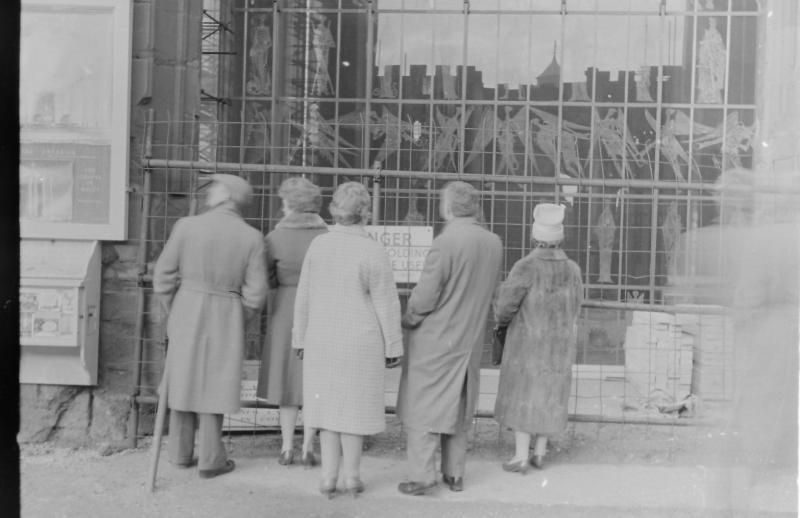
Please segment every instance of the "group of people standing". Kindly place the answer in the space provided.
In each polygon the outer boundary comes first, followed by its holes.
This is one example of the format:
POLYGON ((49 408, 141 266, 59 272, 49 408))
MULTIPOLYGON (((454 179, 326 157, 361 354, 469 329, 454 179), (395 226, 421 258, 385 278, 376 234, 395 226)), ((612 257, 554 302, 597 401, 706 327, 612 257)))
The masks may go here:
POLYGON ((170 459, 180 467, 198 465, 200 477, 209 478, 232 471, 236 465, 226 455, 221 440, 223 414, 238 412, 245 320, 258 314, 269 293, 267 337, 262 355, 257 397, 279 407, 282 442, 279 464, 294 463, 293 439, 298 411, 302 406, 304 429, 301 463, 308 467, 321 464, 320 492, 331 498, 341 486, 353 496, 365 490, 359 471, 363 437, 385 430, 384 369, 402 367, 397 410, 407 436, 408 480, 398 485, 400 493, 421 496, 437 486, 436 450, 441 447, 441 480, 453 491, 463 491, 468 432, 477 402, 480 367, 487 321, 492 308, 497 324, 508 329, 494 418, 515 432, 516 453, 503 467, 504 471, 525 473, 531 465, 542 468, 547 436, 562 432, 566 422, 572 362, 575 356, 576 324, 582 296, 580 269, 559 247, 563 239, 564 206, 542 203, 534 208, 533 251, 514 265, 505 282, 500 283, 503 254, 501 239, 482 225, 479 192, 465 182, 450 182, 442 191, 439 209, 446 225, 432 243, 419 280, 402 311, 389 258, 381 245, 370 237, 364 227, 371 217, 371 195, 361 183, 349 182, 337 187, 329 208, 335 224, 329 228, 319 215, 322 201, 320 189, 304 178, 293 177, 281 184, 284 217, 265 238, 242 219, 241 210, 253 191, 249 184, 238 176, 217 174, 207 196, 208 212, 178 221, 154 269, 154 289, 169 310, 168 333, 170 346, 162 389, 167 391, 170 410, 170 459), (195 420, 199 423, 199 456, 193 460, 195 420), (320 459, 313 452, 313 437, 320 430, 320 459))

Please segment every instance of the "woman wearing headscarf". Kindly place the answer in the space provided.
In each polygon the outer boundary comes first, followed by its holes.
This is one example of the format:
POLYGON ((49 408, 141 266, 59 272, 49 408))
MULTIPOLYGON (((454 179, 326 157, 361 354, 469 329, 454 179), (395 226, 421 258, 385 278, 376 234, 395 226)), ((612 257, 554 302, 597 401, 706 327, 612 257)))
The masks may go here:
POLYGON ((258 315, 267 295, 263 239, 260 232, 244 222, 241 212, 251 199, 252 187, 243 178, 228 174, 215 174, 207 195, 208 212, 178 220, 154 268, 153 289, 168 312, 167 330, 169 346, 161 390, 166 390, 170 412, 169 435, 170 461, 180 467, 190 467, 197 463, 200 478, 210 478, 230 472, 236 467, 228 457, 221 439, 223 414, 234 414, 240 410, 241 375, 244 352, 245 321, 258 315), (195 428, 199 429, 198 460, 193 459, 195 428))
MULTIPOLYGON (((321 207, 322 199, 320 189, 305 178, 293 177, 285 180, 281 185, 278 193, 282 201, 283 217, 265 239, 267 276, 272 296, 268 304, 267 336, 262 349, 257 396, 280 409, 279 419, 282 439, 282 445, 279 460, 280 465, 291 465, 294 459, 294 433, 298 412, 303 400, 303 363, 291 350, 291 336, 295 299, 301 268, 307 249, 314 238, 327 232, 327 226, 318 213, 321 207)), ((301 461, 305 467, 315 466, 318 462, 313 452, 314 430, 305 425, 301 461)))
POLYGON ((500 379, 494 414, 499 424, 514 430, 516 454, 502 466, 505 471, 526 473, 530 464, 542 469, 548 437, 562 432, 566 425, 572 366, 575 360, 577 320, 582 300, 581 268, 562 251, 564 206, 542 203, 535 207, 531 234, 534 250, 515 263, 506 281, 501 285, 495 305, 495 320, 499 326, 508 326, 500 373, 500 379), (529 458, 531 439, 536 436, 533 456, 529 458))
POLYGON ((380 432, 385 429, 384 370, 387 358, 402 357, 402 337, 400 323, 400 305, 390 261, 383 247, 369 236, 364 227, 370 215, 371 200, 366 188, 358 182, 348 182, 338 186, 329 209, 336 223, 329 233, 317 237, 310 245, 302 267, 295 306, 292 345, 304 359, 303 388, 304 419, 308 426, 320 429, 322 478, 319 491, 330 498, 336 491, 340 459, 345 489, 354 496, 365 489, 359 475, 363 436, 380 432))

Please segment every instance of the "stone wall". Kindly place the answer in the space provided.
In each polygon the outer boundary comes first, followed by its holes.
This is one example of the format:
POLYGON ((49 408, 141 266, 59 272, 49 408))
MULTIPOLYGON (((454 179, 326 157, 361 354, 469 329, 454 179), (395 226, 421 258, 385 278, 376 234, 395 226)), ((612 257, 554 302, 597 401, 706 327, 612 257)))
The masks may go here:
MULTIPOLYGON (((128 241, 102 243, 102 280, 98 383, 97 387, 85 387, 25 384, 20 386, 20 428, 17 439, 21 442, 53 441, 61 445, 94 446, 109 451, 132 444, 132 435, 127 429, 132 416, 132 395, 134 388, 136 333, 136 307, 140 268, 137 262, 141 218, 143 174, 140 165, 145 122, 149 113, 156 119, 176 118, 188 121, 197 110, 199 101, 200 35, 202 2, 187 0, 136 0, 133 4, 133 36, 132 40, 130 142, 128 241)), ((144 418, 137 434, 150 433, 152 425, 144 418)), ((159 251, 153 250, 147 253, 147 261, 153 261, 159 251)), ((166 136, 154 135, 155 144, 166 136)), ((143 414, 152 413, 153 408, 143 408, 143 414)))

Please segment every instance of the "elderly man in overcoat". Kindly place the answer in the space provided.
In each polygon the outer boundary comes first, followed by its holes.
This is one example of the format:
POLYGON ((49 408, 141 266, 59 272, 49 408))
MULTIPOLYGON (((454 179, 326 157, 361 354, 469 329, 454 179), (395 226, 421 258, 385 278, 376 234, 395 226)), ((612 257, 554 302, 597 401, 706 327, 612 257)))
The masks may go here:
POLYGON ((473 416, 477 400, 483 341, 489 312, 499 277, 502 258, 502 245, 499 237, 482 226, 478 220, 481 210, 478 192, 466 182, 452 182, 443 189, 440 202, 440 212, 447 225, 434 241, 425 261, 420 279, 410 296, 401 324, 408 329, 408 340, 398 396, 398 414, 407 433, 407 451, 410 481, 401 483, 398 488, 402 494, 422 495, 436 485, 435 455, 437 447, 441 442, 441 470, 444 482, 454 491, 462 491, 466 456, 467 432, 473 416))
POLYGON ((176 222, 155 267, 153 281, 154 290, 168 311, 167 331, 169 347, 161 390, 166 390, 170 413, 169 436, 170 461, 180 467, 189 467, 198 464, 200 478, 210 478, 233 471, 235 464, 228 458, 221 439, 223 414, 235 413, 240 409, 241 369, 244 353, 245 320, 259 313, 266 299, 267 287, 264 244, 261 233, 243 220, 241 210, 252 196, 252 186, 239 176, 216 174, 207 195, 208 211, 200 215, 183 218, 176 222), (193 457, 195 428, 199 430, 199 449, 197 462, 193 457))

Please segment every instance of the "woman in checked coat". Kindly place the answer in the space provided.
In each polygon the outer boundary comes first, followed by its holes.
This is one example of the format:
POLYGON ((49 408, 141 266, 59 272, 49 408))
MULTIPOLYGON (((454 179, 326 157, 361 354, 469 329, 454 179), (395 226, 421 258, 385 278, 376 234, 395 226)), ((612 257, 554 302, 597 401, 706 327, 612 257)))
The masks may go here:
POLYGON ((508 326, 495 409, 495 419, 502 425, 514 430, 516 450, 514 457, 502 466, 505 471, 524 473, 528 471, 531 436, 537 437, 530 464, 542 468, 548 436, 562 432, 566 424, 572 366, 576 351, 576 324, 582 300, 581 272, 577 264, 568 258, 560 246, 564 237, 563 228, 564 206, 542 203, 534 208, 534 221, 531 232, 535 247, 527 256, 515 263, 507 279, 501 286, 495 305, 495 318, 498 324, 508 326))
POLYGON ((402 337, 400 323, 400 305, 390 262, 384 248, 371 238, 364 228, 371 207, 370 197, 365 187, 355 181, 338 186, 329 209, 336 223, 330 232, 314 239, 306 253, 297 290, 291 345, 303 355, 303 397, 304 421, 308 426, 320 429, 322 476, 320 491, 329 497, 335 494, 341 453, 345 489, 354 495, 365 489, 359 475, 363 436, 380 432, 385 429, 384 372, 387 358, 402 357, 402 337))
MULTIPOLYGON (((280 421, 282 445, 279 461, 281 465, 292 465, 294 455, 293 442, 298 410, 302 404, 303 362, 291 351, 291 333, 296 291, 302 263, 309 245, 314 238, 327 232, 327 227, 323 219, 318 215, 322 201, 320 189, 314 184, 302 177, 292 177, 282 182, 279 192, 283 205, 284 216, 265 238, 267 271, 269 286, 273 295, 268 304, 268 335, 263 345, 257 392, 257 396, 280 408, 280 421)), ((318 464, 313 452, 314 430, 305 425, 301 459, 304 466, 309 467, 318 464)))

